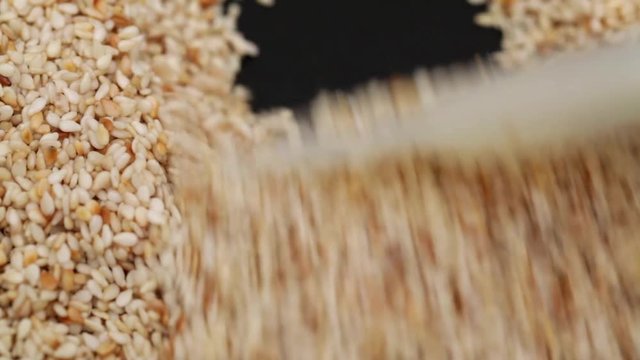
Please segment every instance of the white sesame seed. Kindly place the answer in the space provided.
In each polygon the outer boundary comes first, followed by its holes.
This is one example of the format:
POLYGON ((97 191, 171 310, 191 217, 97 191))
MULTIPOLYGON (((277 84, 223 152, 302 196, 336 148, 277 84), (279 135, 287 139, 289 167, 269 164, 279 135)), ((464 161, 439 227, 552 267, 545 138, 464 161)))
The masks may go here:
POLYGON ((66 170, 59 170, 51 173, 47 178, 49 184, 59 184, 64 178, 66 174, 66 170))
POLYGON ((109 186, 110 180, 110 173, 106 171, 102 171, 95 176, 93 183, 92 190, 94 191, 98 191, 103 189, 109 186))
POLYGON ((122 232, 122 233, 115 234, 113 238, 113 242, 119 245, 127 247, 131 247, 137 244, 138 240, 138 236, 136 234, 129 232, 122 232))
POLYGON ((80 97, 78 93, 69 88, 65 88, 64 87, 63 92, 70 104, 78 104, 80 100, 80 97))
POLYGON ((91 141, 92 146, 93 146, 97 149, 102 149, 109 143, 110 137, 109 133, 105 126, 101 124, 98 124, 95 131, 93 141, 91 141))
POLYGON ((43 97, 40 97, 33 101, 29 108, 28 115, 29 116, 31 116, 43 110, 47 103, 47 99, 43 97))
POLYGON ((141 206, 136 208, 135 213, 135 219, 138 224, 143 227, 146 227, 148 224, 147 213, 147 209, 141 206))
POLYGON ((89 226, 91 235, 95 235, 102 229, 103 221, 101 216, 97 215, 93 215, 89 223, 89 226))
POLYGON ((25 268, 24 275, 26 279, 29 283, 30 285, 34 286, 38 283, 40 276, 40 268, 35 264, 31 264, 25 268))
POLYGON ((102 83, 96 92, 95 96, 93 97, 98 101, 99 101, 105 97, 108 93, 110 88, 108 83, 102 83))
POLYGON ((109 67, 110 66, 112 61, 112 57, 111 54, 106 54, 97 59, 96 65, 99 70, 106 71, 109 67))
POLYGON ((136 196, 141 203, 144 204, 148 204, 150 199, 151 199, 151 192, 150 192, 148 187, 144 185, 143 185, 139 187, 137 193, 136 191, 136 196))
POLYGON ((43 242, 45 238, 45 234, 43 228, 37 224, 33 222, 30 226, 30 230, 32 238, 38 243, 39 243, 43 242))
POLYGON ((91 76, 89 73, 85 73, 82 78, 79 88, 79 92, 83 94, 87 93, 91 88, 91 80, 92 82, 91 76))
POLYGON ((22 74, 21 78, 20 76, 20 81, 19 86, 24 89, 29 90, 35 90, 35 83, 33 77, 29 74, 22 74))
POLYGON ((58 7, 60 11, 69 15, 73 15, 78 14, 79 10, 77 5, 73 3, 62 3, 58 5, 58 7))
POLYGON ((86 290, 80 290, 74 295, 74 299, 80 302, 87 303, 91 302, 92 294, 86 290))
POLYGON ((4 273, 4 280, 10 283, 15 284, 19 284, 23 282, 24 278, 23 274, 13 269, 6 269, 4 273))
POLYGON ((116 73, 116 82, 120 88, 124 90, 130 83, 130 81, 119 69, 116 73))
POLYGON ((91 176, 86 170, 82 169, 79 173, 78 180, 78 184, 83 188, 87 190, 91 188, 93 180, 91 176))
POLYGON ((61 43, 59 39, 54 39, 48 43, 46 49, 47 56, 52 59, 54 59, 60 56, 61 48, 61 43))
POLYGON ((118 42, 117 46, 119 51, 126 53, 134 49, 139 43, 139 39, 137 38, 132 38, 130 39, 122 40, 118 42))
POLYGON ((58 128, 60 121, 60 116, 53 112, 48 112, 46 116, 46 120, 48 124, 54 127, 58 128))
POLYGON ((150 204, 149 206, 150 210, 153 210, 159 212, 163 212, 165 209, 164 204, 162 200, 156 197, 155 197, 150 200, 150 204))
POLYGON ((117 343, 121 345, 125 345, 130 343, 131 339, 130 339, 129 335, 116 331, 110 331, 109 333, 109 337, 115 341, 117 343))
POLYGON ((71 260, 71 253, 67 245, 63 244, 57 252, 56 255, 57 259, 59 263, 65 263, 71 260))
POLYGON ((119 296, 120 292, 120 288, 116 285, 115 284, 111 284, 104 290, 102 299, 105 301, 111 301, 115 299, 119 296))
POLYGON ((94 351, 98 349, 100 342, 96 337, 88 333, 83 332, 82 335, 83 340, 86 346, 90 349, 94 351))
POLYGON ((9 63, 2 63, 4 64, 0 64, 0 75, 7 77, 11 77, 15 74, 16 70, 15 66, 13 64, 9 63))
POLYGON ((127 26, 118 33, 119 38, 122 39, 130 39, 138 35, 139 33, 139 29, 135 26, 127 26))
POLYGON ((127 204, 120 204, 118 211, 119 214, 125 219, 129 220, 133 220, 135 215, 135 208, 127 204))
POLYGON ((110 247, 112 243, 113 237, 113 233, 110 226, 104 223, 102 229, 101 234, 101 238, 103 242, 106 247, 110 247))
POLYGON ((108 283, 105 277, 104 276, 100 271, 93 269, 95 270, 91 270, 91 275, 92 277, 98 284, 99 285, 104 288, 104 287, 108 286, 108 283))
POLYGON ((103 42, 106 38, 107 36, 107 32, 105 28, 101 24, 97 26, 94 28, 93 40, 99 43, 103 42))
POLYGON ((114 282, 119 286, 121 287, 125 287, 126 285, 125 277, 123 269, 119 266, 116 266, 112 268, 112 273, 114 278, 114 282))
POLYGON ((51 216, 55 210, 55 207, 53 199, 50 195, 49 192, 44 192, 44 193, 40 201, 40 208, 42 212, 43 215, 47 216, 51 216))
POLYGON ((158 225, 164 224, 165 218, 164 213, 153 210, 151 210, 147 212, 147 219, 150 223, 158 225))
POLYGON ((8 105, 0 105, 0 121, 5 121, 11 119, 11 116, 12 118, 14 112, 12 107, 8 105))
POLYGON ((102 298, 102 290, 101 288, 95 280, 91 279, 89 280, 88 280, 86 284, 86 288, 91 294, 92 295, 97 298, 102 298))
POLYGON ((65 132, 71 133, 74 132, 79 132, 82 128, 80 124, 74 121, 70 120, 61 120, 59 124, 59 129, 65 132))
POLYGON ((77 351, 77 347, 76 343, 68 342, 61 345, 56 349, 54 353, 54 357, 62 359, 70 359, 75 357, 77 351))
POLYGON ((19 340, 20 339, 24 339, 28 334, 31 329, 32 326, 31 321, 29 318, 23 318, 18 324, 18 326, 16 334, 19 340))

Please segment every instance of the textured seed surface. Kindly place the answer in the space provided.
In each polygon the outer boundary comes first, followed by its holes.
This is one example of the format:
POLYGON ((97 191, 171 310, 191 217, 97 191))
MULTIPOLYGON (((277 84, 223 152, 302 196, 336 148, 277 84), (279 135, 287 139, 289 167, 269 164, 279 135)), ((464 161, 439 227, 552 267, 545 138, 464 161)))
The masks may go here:
POLYGON ((242 56, 256 53, 255 47, 235 31, 239 8, 232 4, 225 10, 221 1, 204 6, 189 0, 138 2, 116 0, 83 2, 0 0, 0 358, 51 359, 129 359, 188 358, 175 341, 184 327, 183 298, 178 295, 180 279, 194 276, 176 271, 185 247, 185 238, 165 236, 177 230, 181 217, 175 205, 173 176, 168 170, 173 141, 165 129, 178 131, 185 126, 200 139, 226 143, 237 135, 218 131, 212 123, 236 121, 241 125, 255 120, 247 105, 247 93, 233 86, 242 56), (197 62, 193 50, 188 55, 185 46, 197 48, 197 62), (182 115, 187 115, 189 122, 182 122, 182 115))

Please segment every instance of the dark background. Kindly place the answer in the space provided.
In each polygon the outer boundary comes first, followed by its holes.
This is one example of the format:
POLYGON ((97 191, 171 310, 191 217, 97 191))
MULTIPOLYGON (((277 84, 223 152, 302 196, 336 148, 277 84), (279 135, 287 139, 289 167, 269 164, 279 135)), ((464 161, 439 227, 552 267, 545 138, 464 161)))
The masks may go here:
POLYGON ((496 31, 475 26, 472 18, 483 8, 469 5, 462 0, 276 0, 276 7, 268 8, 257 5, 254 0, 239 1, 244 11, 240 19, 240 28, 246 37, 259 45, 261 52, 259 58, 246 60, 238 81, 248 86, 254 94, 253 105, 257 110, 278 106, 295 106, 308 102, 321 90, 349 89, 373 78, 384 78, 390 75, 411 73, 414 69, 471 60, 478 55, 483 55, 499 49, 500 34, 496 31))

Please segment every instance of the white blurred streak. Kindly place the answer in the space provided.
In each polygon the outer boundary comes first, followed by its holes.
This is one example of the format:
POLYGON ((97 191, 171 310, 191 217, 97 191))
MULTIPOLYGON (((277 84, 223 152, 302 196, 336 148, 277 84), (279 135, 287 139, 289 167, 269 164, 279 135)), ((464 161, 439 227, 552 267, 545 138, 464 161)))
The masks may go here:
POLYGON ((311 111, 315 132, 308 133, 302 148, 297 147, 292 151, 258 154, 257 163, 270 169, 279 166, 321 164, 331 165, 341 161, 362 161, 369 158, 417 147, 426 150, 462 155, 471 159, 487 154, 511 155, 521 150, 544 149, 589 136, 609 129, 640 122, 640 72, 637 68, 640 63, 640 46, 628 46, 560 56, 554 60, 514 74, 496 72, 494 66, 470 66, 417 73, 413 81, 418 91, 415 112, 404 112, 402 121, 386 119, 369 120, 367 131, 363 131, 363 120, 355 118, 357 114, 371 114, 400 117, 398 111, 387 111, 375 102, 390 96, 375 96, 382 91, 374 89, 370 98, 360 98, 359 108, 370 111, 354 111, 353 102, 358 97, 342 94, 324 94, 314 104, 311 111), (345 126, 348 122, 335 120, 346 116, 360 127, 351 130, 356 136, 327 136, 323 134, 341 134, 335 129, 322 129, 327 126, 345 126))

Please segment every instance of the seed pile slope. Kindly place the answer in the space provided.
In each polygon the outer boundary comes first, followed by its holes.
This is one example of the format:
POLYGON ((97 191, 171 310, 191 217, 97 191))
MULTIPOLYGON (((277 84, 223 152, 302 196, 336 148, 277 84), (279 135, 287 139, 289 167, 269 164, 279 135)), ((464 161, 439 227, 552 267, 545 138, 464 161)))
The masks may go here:
POLYGON ((503 32, 502 51, 497 55, 500 62, 508 68, 525 64, 535 58, 559 51, 563 51, 588 48, 596 46, 637 40, 640 33, 640 0, 600 0, 578 1, 554 0, 549 1, 527 0, 468 0, 473 4, 487 6, 487 10, 476 18, 477 23, 484 26, 497 28, 503 32))

